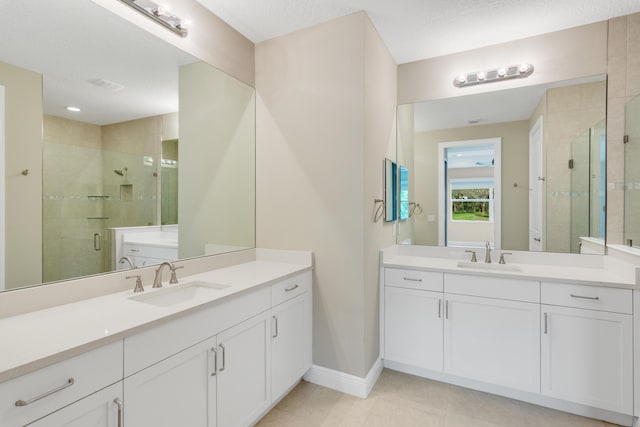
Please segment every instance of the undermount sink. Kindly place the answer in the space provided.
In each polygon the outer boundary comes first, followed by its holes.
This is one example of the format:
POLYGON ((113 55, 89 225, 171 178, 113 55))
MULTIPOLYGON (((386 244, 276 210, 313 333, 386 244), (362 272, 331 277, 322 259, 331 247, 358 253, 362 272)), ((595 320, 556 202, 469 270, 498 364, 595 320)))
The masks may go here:
POLYGON ((157 306, 168 306, 192 300, 198 299, 202 297, 206 298, 213 295, 219 291, 228 288, 230 285, 224 285, 203 281, 194 281, 183 284, 171 285, 164 288, 134 295, 128 298, 134 301, 140 302, 157 306))
POLYGON ((463 261, 459 261, 457 266, 461 268, 465 268, 485 270, 496 271, 503 271, 520 272, 522 271, 522 267, 518 265, 510 264, 488 263, 478 262, 463 261))

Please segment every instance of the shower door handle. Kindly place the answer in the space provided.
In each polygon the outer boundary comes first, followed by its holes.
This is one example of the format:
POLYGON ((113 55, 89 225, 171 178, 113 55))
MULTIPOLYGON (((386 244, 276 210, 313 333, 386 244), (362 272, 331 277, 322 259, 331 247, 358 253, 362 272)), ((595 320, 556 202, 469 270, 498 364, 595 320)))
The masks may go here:
POLYGON ((101 234, 99 233, 94 233, 94 250, 96 251, 100 251, 101 249, 101 234))

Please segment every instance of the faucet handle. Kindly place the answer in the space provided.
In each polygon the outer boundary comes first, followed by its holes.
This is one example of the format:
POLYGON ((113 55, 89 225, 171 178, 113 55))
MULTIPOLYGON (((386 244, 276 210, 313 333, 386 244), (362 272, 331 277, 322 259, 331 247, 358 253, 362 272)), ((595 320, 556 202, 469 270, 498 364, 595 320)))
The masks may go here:
POLYGON ((126 276, 125 278, 127 279, 136 278, 136 281, 134 291, 133 290, 134 293, 143 292, 144 290, 141 278, 141 275, 133 275, 131 276, 126 276))
POLYGON ((499 264, 506 264, 504 256, 507 255, 512 255, 512 253, 504 252, 503 251, 500 255, 499 264))
POLYGON ((465 250, 466 253, 470 253, 472 254, 470 262, 477 262, 476 250, 465 250))
POLYGON ((176 270, 184 268, 184 266, 179 266, 175 267, 175 266, 170 268, 171 272, 171 277, 169 283, 172 284, 177 284, 178 282, 178 280, 176 274, 176 270))

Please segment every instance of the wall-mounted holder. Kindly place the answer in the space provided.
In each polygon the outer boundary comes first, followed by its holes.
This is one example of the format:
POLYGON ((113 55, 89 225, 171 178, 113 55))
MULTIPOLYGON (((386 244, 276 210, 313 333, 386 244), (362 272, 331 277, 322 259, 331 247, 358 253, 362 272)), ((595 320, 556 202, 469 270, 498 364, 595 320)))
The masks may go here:
POLYGON ((421 214, 423 211, 423 209, 419 203, 413 202, 409 202, 409 218, 410 218, 415 214, 421 214))
POLYGON ((374 199, 374 222, 377 222, 383 217, 385 204, 383 199, 374 199))
POLYGON ((20 173, 24 176, 30 175, 28 174, 30 173, 29 169, 25 169, 20 173))

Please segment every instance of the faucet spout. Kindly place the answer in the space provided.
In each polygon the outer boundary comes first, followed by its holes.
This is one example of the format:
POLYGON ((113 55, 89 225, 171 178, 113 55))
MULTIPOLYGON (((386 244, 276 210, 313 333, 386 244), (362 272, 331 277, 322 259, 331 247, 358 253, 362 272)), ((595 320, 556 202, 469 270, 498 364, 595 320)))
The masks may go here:
POLYGON ((159 267, 156 270, 156 272, 152 288, 161 288, 162 286, 162 271, 165 266, 167 266, 171 271, 174 268, 171 262, 166 261, 162 263, 161 263, 159 267))
POLYGON ((492 263, 491 256, 491 249, 490 244, 487 240, 485 248, 486 247, 485 263, 492 263))
POLYGON ((119 262, 120 264, 124 264, 126 262, 128 263, 130 267, 128 268, 132 269, 136 269, 137 267, 132 259, 128 256, 124 256, 120 258, 119 262))

